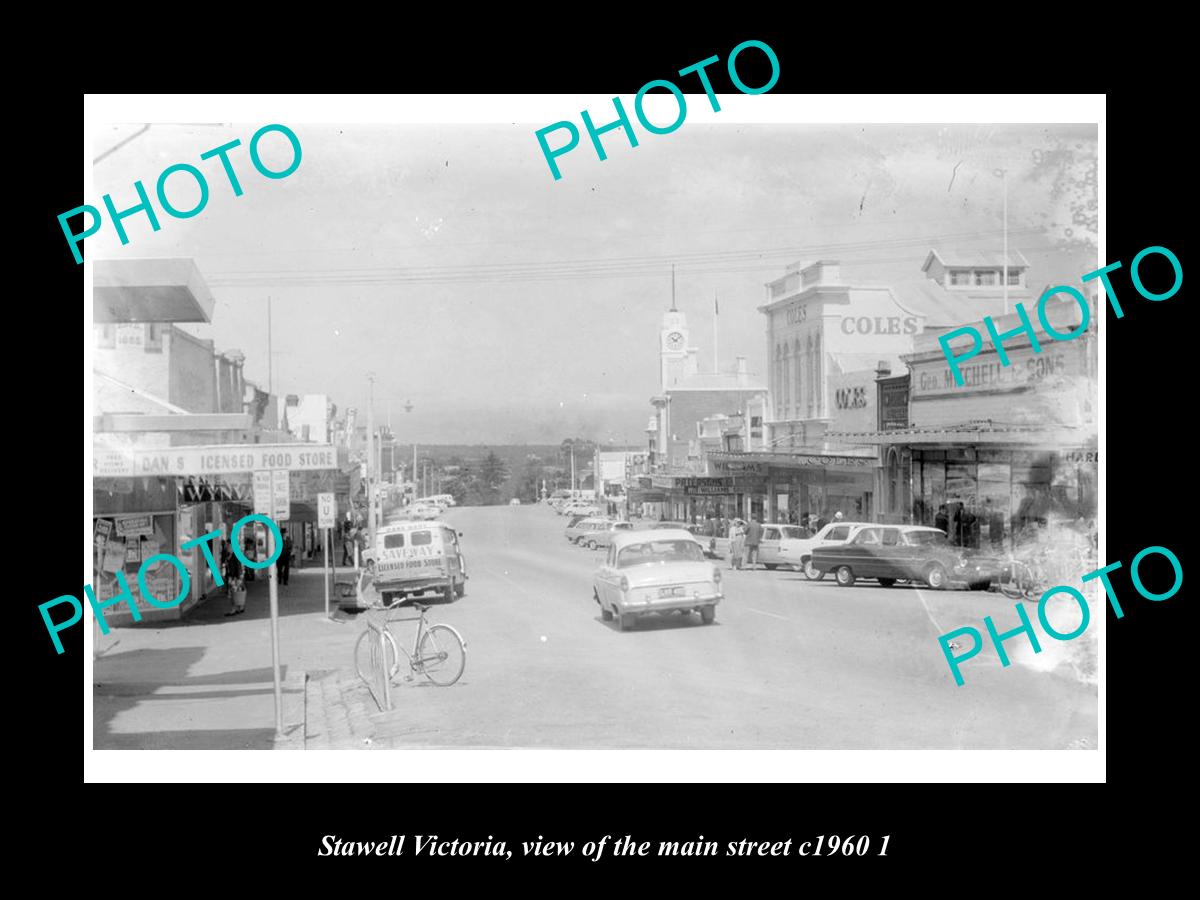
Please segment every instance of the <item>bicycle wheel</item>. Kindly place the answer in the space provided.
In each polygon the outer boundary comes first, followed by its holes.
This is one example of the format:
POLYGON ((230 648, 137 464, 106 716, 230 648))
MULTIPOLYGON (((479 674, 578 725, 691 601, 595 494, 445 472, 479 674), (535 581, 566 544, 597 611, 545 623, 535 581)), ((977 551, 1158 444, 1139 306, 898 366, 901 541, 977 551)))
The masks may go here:
MULTIPOLYGON (((379 639, 371 629, 365 629, 356 643, 354 654, 356 672, 362 680, 370 682, 370 677, 366 673, 374 670, 381 665, 379 639)), ((389 681, 395 677, 399 669, 398 650, 393 637, 388 631, 382 632, 387 655, 387 677, 389 681)))
POLYGON ((1000 576, 997 581, 998 588, 1003 595, 1009 599, 1017 600, 1024 598, 1024 591, 1021 586, 1021 577, 1016 567, 1010 565, 1000 576))
POLYGON ((449 625, 436 624, 429 627, 422 636, 415 665, 435 684, 442 686, 450 686, 459 679, 465 667, 465 645, 457 631, 449 625))

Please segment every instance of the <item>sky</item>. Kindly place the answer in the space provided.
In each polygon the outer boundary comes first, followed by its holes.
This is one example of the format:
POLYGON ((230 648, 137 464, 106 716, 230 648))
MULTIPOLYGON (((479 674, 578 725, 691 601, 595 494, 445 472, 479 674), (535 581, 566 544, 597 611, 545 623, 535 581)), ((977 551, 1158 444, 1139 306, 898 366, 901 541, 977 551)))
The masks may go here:
MULTIPOLYGON (((1096 129, 1093 125, 808 125, 692 124, 665 136, 641 132, 635 149, 617 132, 604 136, 609 159, 598 161, 584 133, 580 147, 558 159, 563 178, 554 181, 529 125, 293 125, 304 153, 295 173, 274 181, 255 172, 245 146, 260 124, 153 125, 94 164, 94 207, 110 191, 118 210, 136 204, 135 179, 152 195, 159 173, 176 162, 197 165, 209 181, 209 204, 192 219, 174 219, 159 211, 161 230, 153 232, 143 214, 124 220, 130 243, 122 247, 108 221, 85 248, 89 258, 192 257, 216 299, 211 323, 184 327, 223 350, 242 350, 247 378, 280 394, 328 393, 339 407, 366 408, 369 373, 374 373, 375 413, 404 441, 439 443, 557 443, 569 436, 641 445, 659 377, 658 326, 671 301, 673 262, 677 305, 685 313, 703 370, 712 370, 713 297, 719 297, 719 364, 728 369, 740 354, 765 381, 765 286, 795 261, 841 259, 843 280, 876 283, 917 278, 930 246, 1001 250, 1003 189, 997 170, 1007 170, 1010 245, 1030 259, 1029 285, 1071 284, 1099 265, 1094 244, 1096 129), (243 144, 229 154, 245 193, 234 196, 217 160, 200 161, 200 154, 237 137, 243 144), (268 300, 274 367, 268 374, 268 300)), ((103 126, 94 143, 95 158, 142 129, 141 123, 103 126)), ((184 173, 168 180, 168 196, 179 209, 194 206, 199 191, 184 173)), ((273 133, 261 144, 264 163, 281 170, 291 158, 286 139, 273 133)))

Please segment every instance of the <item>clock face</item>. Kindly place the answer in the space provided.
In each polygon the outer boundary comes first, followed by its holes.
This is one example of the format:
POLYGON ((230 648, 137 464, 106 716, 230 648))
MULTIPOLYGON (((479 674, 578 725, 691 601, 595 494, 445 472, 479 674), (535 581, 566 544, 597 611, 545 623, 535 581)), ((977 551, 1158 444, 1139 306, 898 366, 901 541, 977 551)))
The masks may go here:
POLYGON ((684 345, 684 337, 682 333, 678 332, 670 332, 666 338, 666 344, 669 349, 676 350, 682 349, 684 345))

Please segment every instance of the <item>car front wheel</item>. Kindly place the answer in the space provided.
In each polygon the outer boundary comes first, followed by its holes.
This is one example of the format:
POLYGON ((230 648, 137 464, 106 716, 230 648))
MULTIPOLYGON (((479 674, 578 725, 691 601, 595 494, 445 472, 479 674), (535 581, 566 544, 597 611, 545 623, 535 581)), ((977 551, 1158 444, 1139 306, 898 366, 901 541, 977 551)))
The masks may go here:
POLYGON ((946 569, 940 564, 936 563, 931 565, 926 574, 926 581, 930 588, 937 590, 945 589, 947 582, 946 569))
POLYGON ((813 581, 820 581, 823 577, 825 573, 821 570, 815 567, 810 557, 804 561, 803 567, 803 571, 806 578, 813 581))
POLYGON ((839 586, 846 587, 854 586, 855 581, 855 577, 850 567, 844 565, 838 567, 835 571, 836 580, 839 586))

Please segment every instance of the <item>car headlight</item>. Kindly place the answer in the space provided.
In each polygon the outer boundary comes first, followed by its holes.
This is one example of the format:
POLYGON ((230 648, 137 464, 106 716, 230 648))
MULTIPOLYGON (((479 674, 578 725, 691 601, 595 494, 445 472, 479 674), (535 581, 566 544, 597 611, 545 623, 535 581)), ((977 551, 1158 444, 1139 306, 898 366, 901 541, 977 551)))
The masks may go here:
POLYGON ((958 568, 965 568, 967 565, 967 559, 964 557, 959 557, 956 564, 958 568))

